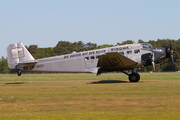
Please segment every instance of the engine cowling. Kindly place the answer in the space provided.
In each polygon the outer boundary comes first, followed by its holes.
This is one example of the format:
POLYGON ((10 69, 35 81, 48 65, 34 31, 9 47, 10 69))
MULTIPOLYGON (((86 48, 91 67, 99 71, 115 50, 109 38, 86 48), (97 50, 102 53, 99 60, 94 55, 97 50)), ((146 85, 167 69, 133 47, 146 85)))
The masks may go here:
POLYGON ((151 65, 152 65, 152 54, 150 53, 145 53, 147 54, 142 54, 141 58, 142 60, 142 64, 146 66, 151 65))
POLYGON ((166 57, 169 58, 171 57, 171 51, 169 46, 167 46, 165 47, 166 57))

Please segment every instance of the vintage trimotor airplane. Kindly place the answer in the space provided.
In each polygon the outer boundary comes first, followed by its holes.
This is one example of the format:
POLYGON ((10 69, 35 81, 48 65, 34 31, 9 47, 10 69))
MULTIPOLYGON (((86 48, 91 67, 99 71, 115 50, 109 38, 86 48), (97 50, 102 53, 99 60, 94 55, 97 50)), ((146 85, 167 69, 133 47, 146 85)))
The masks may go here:
POLYGON ((97 73, 97 75, 99 75, 104 72, 119 71, 123 72, 124 73, 129 76, 129 81, 132 82, 137 82, 140 80, 140 76, 136 71, 139 67, 153 65, 154 71, 155 69, 155 63, 157 63, 162 59, 169 58, 171 57, 173 62, 173 57, 172 53, 173 53, 171 46, 153 48, 151 44, 130 44, 111 47, 106 48, 87 51, 79 52, 74 52, 70 54, 63 55, 35 60, 33 57, 21 42, 20 43, 12 44, 7 47, 7 49, 8 65, 10 69, 17 69, 18 71, 18 76, 20 76, 23 71, 32 72, 49 72, 72 73, 97 73), (128 73, 127 70, 132 70, 131 74, 128 73))

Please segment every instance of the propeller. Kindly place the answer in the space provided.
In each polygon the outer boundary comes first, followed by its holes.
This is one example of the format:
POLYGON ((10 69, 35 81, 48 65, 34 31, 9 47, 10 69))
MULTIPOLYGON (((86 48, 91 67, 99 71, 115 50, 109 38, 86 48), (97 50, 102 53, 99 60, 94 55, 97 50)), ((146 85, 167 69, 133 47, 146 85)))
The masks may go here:
MULTIPOLYGON (((166 57, 169 58, 171 57, 171 51, 169 46, 167 46, 165 47, 166 57)), ((171 45, 170 44, 170 46, 171 46, 171 45)))
POLYGON ((154 71, 155 71, 155 65, 153 60, 152 63, 154 71))
POLYGON ((152 63, 154 71, 155 71, 155 66, 154 61, 155 57, 154 59, 154 53, 153 51, 152 62, 152 63))
POLYGON ((170 45, 170 49, 172 62, 174 64, 173 54, 173 50, 171 44, 170 45))
POLYGON ((173 54, 172 56, 171 54, 172 63, 174 64, 173 54))
POLYGON ((171 58, 172 59, 172 63, 174 63, 173 54, 173 52, 171 44, 170 43, 170 47, 168 46, 165 47, 166 52, 166 56, 167 58, 171 58))
POLYGON ((166 46, 165 48, 161 47, 159 47, 152 49, 151 59, 151 63, 153 66, 154 72, 155 70, 155 63, 159 60, 165 58, 171 58, 172 62, 173 63, 174 63, 173 52, 173 50, 171 44, 169 45, 171 46, 166 46))

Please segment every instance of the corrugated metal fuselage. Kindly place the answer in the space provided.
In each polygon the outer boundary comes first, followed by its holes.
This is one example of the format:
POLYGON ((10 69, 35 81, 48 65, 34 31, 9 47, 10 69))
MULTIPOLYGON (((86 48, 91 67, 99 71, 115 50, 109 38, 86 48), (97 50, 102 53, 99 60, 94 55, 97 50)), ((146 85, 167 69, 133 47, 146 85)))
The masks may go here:
MULTIPOLYGON (((138 63, 137 65, 129 67, 122 67, 122 71, 123 70, 131 69, 136 68, 142 67, 142 64, 141 55, 147 53, 151 53, 151 51, 141 49, 141 44, 127 44, 129 45, 124 45, 106 48, 93 50, 80 52, 77 53, 75 52, 71 54, 62 55, 48 58, 39 59, 35 60, 38 62, 34 65, 35 64, 30 64, 21 66, 23 71, 27 71, 44 72, 72 72, 85 73, 90 72, 97 73, 98 67, 97 68, 98 58, 99 56, 110 52, 117 52, 133 60, 138 63), (139 50, 138 52, 136 51, 139 50)), ((120 71, 121 69, 121 68, 119 69, 120 71)))

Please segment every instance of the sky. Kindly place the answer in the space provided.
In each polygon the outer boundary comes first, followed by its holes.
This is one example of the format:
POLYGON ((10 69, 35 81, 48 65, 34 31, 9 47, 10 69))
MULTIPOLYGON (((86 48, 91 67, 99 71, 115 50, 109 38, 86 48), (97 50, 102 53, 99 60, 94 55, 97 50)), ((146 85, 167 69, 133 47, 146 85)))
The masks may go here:
POLYGON ((6 49, 9 44, 17 43, 21 41, 25 46, 33 45, 37 45, 41 48, 50 47, 55 47, 59 41, 63 40, 64 41, 75 42, 82 41, 85 43, 91 42, 92 43, 97 43, 98 45, 107 44, 111 44, 115 45, 119 42, 120 43, 127 40, 132 40, 137 43, 139 39, 145 41, 161 39, 168 39, 166 38, 177 40, 180 38, 180 0, 0 0, 0 57, 2 56, 6 57, 6 49))

